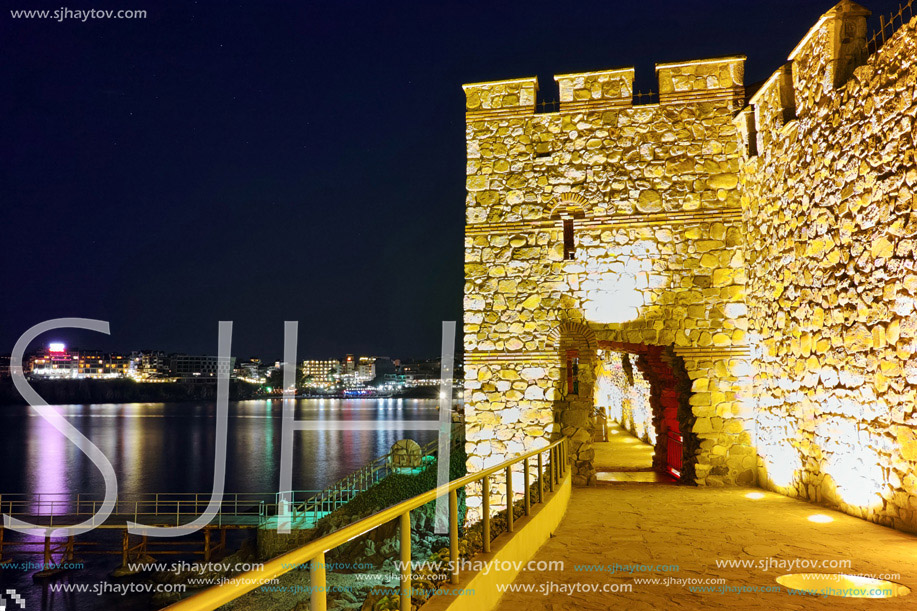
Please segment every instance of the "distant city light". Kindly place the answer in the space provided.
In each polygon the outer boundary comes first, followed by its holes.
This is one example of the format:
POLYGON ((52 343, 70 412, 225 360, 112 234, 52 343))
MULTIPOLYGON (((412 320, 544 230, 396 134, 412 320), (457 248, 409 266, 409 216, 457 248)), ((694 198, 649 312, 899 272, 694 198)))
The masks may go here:
POLYGON ((53 342, 49 344, 49 352, 54 353, 62 353, 66 351, 66 347, 64 343, 60 342, 53 342))

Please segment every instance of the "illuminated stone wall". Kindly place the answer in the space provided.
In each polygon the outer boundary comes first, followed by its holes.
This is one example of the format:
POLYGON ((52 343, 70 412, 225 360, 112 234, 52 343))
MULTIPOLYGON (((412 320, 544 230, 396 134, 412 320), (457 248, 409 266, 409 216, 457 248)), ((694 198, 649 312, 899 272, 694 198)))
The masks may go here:
MULTIPOLYGON (((838 507, 852 514, 903 529, 917 530, 917 309, 917 124, 917 23, 905 24, 871 57, 866 47, 866 9, 846 0, 824 15, 770 79, 746 102, 741 57, 658 65, 659 103, 633 106, 631 69, 558 76, 560 110, 539 113, 536 78, 466 85, 467 155, 465 334, 468 469, 474 472, 563 435, 570 436, 577 485, 593 481, 594 405, 612 404, 611 380, 621 352, 638 355, 652 385, 676 372, 682 392, 680 411, 688 479, 700 485, 754 484, 838 507), (566 361, 573 350, 579 359, 578 393, 570 392, 566 361)), ((469 519, 474 520, 481 499, 471 490, 469 519)), ((491 503, 506 503, 498 480, 491 503)))
POLYGON ((915 147, 917 97, 917 19, 903 27, 872 57, 865 52, 866 10, 846 1, 824 16, 794 51, 787 66, 778 71, 752 99, 752 106, 735 120, 746 146, 742 177, 748 252, 748 304, 754 350, 754 406, 756 413, 760 484, 790 495, 838 506, 848 513, 902 529, 917 530, 917 311, 917 165, 915 147))
MULTIPOLYGON (((592 482, 593 385, 597 349, 615 342, 673 347, 692 380, 691 421, 698 442, 687 462, 696 463, 696 484, 717 485, 754 482, 753 419, 742 403, 743 386, 748 385, 744 259, 738 184, 739 142, 732 118, 744 102, 742 57, 658 65, 660 103, 633 106, 631 69, 558 76, 560 107, 558 112, 537 113, 537 82, 535 78, 467 85, 467 181, 465 257, 465 383, 468 467, 475 472, 564 433, 571 438, 576 484, 592 482), (579 393, 570 394, 565 361, 569 350, 576 350, 579 358, 579 393), (565 259, 564 222, 571 226, 574 251, 565 259)), ((469 502, 472 519, 480 502, 473 490, 469 502)), ((499 507, 501 486, 496 485, 492 502, 499 507)))

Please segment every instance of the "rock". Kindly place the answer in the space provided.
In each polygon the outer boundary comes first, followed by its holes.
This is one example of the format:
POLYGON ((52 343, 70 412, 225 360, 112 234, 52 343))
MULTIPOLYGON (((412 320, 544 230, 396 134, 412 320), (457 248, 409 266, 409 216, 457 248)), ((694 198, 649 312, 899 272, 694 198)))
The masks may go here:
POLYGON ((643 213, 659 212, 663 209, 661 196, 656 190, 648 189, 642 192, 638 198, 636 204, 638 210, 643 213))

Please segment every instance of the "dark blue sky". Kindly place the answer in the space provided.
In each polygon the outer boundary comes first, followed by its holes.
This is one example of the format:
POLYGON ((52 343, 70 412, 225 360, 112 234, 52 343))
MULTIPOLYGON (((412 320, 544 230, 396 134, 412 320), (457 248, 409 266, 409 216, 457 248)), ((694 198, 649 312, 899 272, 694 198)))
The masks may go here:
MULTIPOLYGON (((77 316, 110 320, 112 337, 57 333, 81 346, 123 350, 149 348, 214 354, 218 320, 235 320, 234 354, 280 356, 283 320, 300 320, 300 355, 323 356, 347 352, 421 356, 438 354, 441 321, 461 319, 464 185, 464 100, 461 83, 539 75, 542 99, 557 98, 553 74, 636 65, 638 89, 655 88, 652 63, 746 53, 746 85, 769 76, 831 2, 808 1, 556 2, 176 2, 170 8, 142 0, 91 3, 93 8, 146 8, 147 20, 75 22, 13 20, 6 8, 0 16, 0 238, 5 256, 0 307, 0 352, 8 352, 27 327, 53 317, 77 316)), ((59 8, 60 4, 21 1, 8 8, 59 8)), ((896 2, 868 3, 877 16, 896 2)))

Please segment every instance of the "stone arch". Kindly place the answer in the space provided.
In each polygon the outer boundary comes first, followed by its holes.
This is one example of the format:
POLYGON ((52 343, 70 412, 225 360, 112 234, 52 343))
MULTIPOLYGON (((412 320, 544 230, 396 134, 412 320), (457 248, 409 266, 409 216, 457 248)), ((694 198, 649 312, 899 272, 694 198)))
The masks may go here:
POLYGON ((597 349, 597 340, 595 332, 585 324, 573 321, 564 321, 552 329, 546 337, 546 348, 553 348, 557 349, 561 347, 562 341, 571 339, 572 338, 582 342, 592 350, 597 349))
POLYGON ((559 366, 553 403, 554 420, 561 434, 570 438, 570 457, 574 467, 573 480, 576 485, 588 485, 595 481, 595 472, 592 462, 594 454, 591 443, 596 429, 595 411, 593 398, 597 349, 597 340, 593 330, 581 322, 567 320, 560 323, 550 331, 545 340, 545 350, 554 351, 559 366))
POLYGON ((560 194, 556 202, 549 212, 548 218, 552 220, 557 220, 579 218, 583 218, 587 207, 589 203, 585 197, 577 193, 568 193, 560 194))

